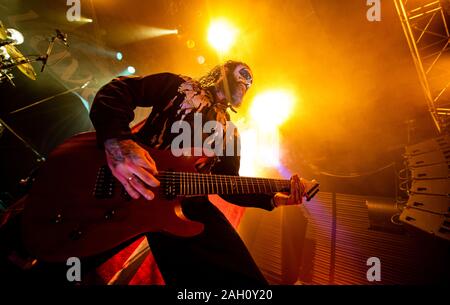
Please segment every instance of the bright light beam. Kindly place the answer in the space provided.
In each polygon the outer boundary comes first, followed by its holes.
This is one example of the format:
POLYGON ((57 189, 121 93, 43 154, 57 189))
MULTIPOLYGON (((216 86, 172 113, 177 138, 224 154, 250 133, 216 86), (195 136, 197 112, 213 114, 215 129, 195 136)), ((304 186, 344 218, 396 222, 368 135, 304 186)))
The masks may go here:
POLYGON ((278 127, 287 120, 292 113, 295 99, 294 95, 290 92, 285 90, 269 90, 257 95, 254 99, 250 109, 250 113, 251 119, 261 127, 270 128, 278 127))
POLYGON ((225 20, 217 20, 212 22, 209 28, 208 33, 208 41, 211 45, 214 48, 220 53, 227 53, 234 43, 238 32, 235 27, 225 20))
POLYGON ((249 120, 246 124, 239 126, 241 137, 241 164, 240 175, 263 175, 266 170, 272 168, 277 168, 281 165, 280 160, 280 141, 279 128, 292 114, 294 108, 295 96, 288 90, 269 90, 256 95, 252 102, 249 111, 249 120))
POLYGON ((144 34, 143 33, 144 38, 153 38, 168 35, 176 35, 178 34, 178 30, 176 29, 168 29, 152 27, 147 27, 142 29, 144 34))

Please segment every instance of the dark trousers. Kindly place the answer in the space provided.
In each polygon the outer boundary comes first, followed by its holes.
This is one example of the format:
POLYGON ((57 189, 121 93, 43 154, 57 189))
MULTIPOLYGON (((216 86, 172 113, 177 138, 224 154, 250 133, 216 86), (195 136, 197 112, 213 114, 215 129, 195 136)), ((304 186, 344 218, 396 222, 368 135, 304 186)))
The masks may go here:
MULTIPOLYGON (((156 261, 167 285, 172 286, 256 286, 267 285, 267 283, 238 234, 222 213, 205 198, 199 197, 195 199, 191 198, 183 202, 183 212, 189 219, 205 223, 205 229, 203 233, 195 237, 189 238, 184 238, 172 236, 162 233, 146 233, 147 238, 156 261)), ((0 260, 0 271, 10 270, 9 277, 5 272, 3 275, 14 282, 13 278, 22 283, 72 285, 66 281, 66 273, 69 267, 64 264, 39 263, 33 268, 25 272, 5 262, 3 256, 0 260)), ((81 285, 93 283, 97 285, 101 283, 94 271, 99 266, 127 245, 127 244, 97 256, 82 261, 82 280, 81 285)), ((12 234, 18 237, 21 234, 12 234)))
POLYGON ((191 238, 183 238, 171 236, 161 233, 147 233, 147 238, 159 268, 167 284, 172 285, 188 285, 192 286, 199 285, 268 285, 240 237, 224 215, 204 197, 183 201, 183 212, 189 219, 205 223, 205 229, 203 233, 191 238))

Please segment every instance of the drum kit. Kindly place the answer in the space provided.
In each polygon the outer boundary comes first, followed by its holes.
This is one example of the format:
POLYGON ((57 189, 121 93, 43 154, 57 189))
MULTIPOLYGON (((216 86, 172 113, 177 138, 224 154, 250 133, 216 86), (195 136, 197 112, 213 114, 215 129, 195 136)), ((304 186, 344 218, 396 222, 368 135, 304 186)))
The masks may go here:
MULTIPOLYGON (((42 62, 41 72, 43 72, 55 43, 58 39, 68 48, 67 39, 67 35, 59 30, 56 30, 56 35, 51 38, 45 55, 33 56, 24 56, 16 46, 19 45, 24 41, 23 35, 17 30, 5 27, 0 20, 0 85, 5 82, 7 82, 15 87, 13 80, 14 77, 12 72, 14 68, 16 68, 27 77, 32 80, 36 80, 37 76, 32 64, 34 62, 42 62)), ((45 160, 43 156, 30 144, 16 132, 5 122, 0 117, 0 136, 5 129, 9 130, 13 135, 35 154, 39 162, 45 160)))
POLYGON ((42 67, 41 72, 44 70, 51 52, 56 41, 59 40, 63 42, 67 47, 67 35, 59 30, 56 30, 56 35, 51 38, 46 54, 39 56, 24 56, 16 46, 21 44, 24 40, 22 34, 18 31, 14 29, 7 29, 0 20, 0 84, 5 81, 7 81, 14 86, 12 70, 16 67, 21 72, 31 80, 36 80, 37 76, 31 63, 36 62, 42 62, 42 67))
POLYGON ((19 71, 20 71, 29 78, 36 81, 36 74, 31 64, 32 60, 26 57, 15 47, 23 42, 23 36, 17 31, 13 29, 6 29, 0 21, 0 83, 7 81, 14 85, 12 80, 13 76, 11 72, 14 67, 17 67, 19 71))

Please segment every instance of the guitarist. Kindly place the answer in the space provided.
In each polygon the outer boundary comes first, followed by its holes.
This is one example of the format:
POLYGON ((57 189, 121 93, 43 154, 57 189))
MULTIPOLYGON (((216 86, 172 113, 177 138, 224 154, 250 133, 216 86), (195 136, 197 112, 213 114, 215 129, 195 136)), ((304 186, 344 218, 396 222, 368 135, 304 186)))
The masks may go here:
MULTIPOLYGON (((197 80, 169 73, 156 74, 143 77, 119 77, 102 87, 98 92, 94 100, 90 116, 97 133, 97 141, 105 150, 109 166, 113 174, 123 185, 130 196, 135 199, 142 197, 148 200, 154 199, 155 195, 150 188, 161 185, 157 178, 158 166, 146 150, 138 144, 144 143, 154 148, 166 150, 170 149, 172 141, 177 135, 170 132, 172 124, 178 121, 185 121, 193 128, 194 114, 202 113, 203 121, 214 121, 226 128, 226 123, 230 118, 227 109, 233 110, 241 105, 243 98, 253 81, 253 76, 249 66, 244 63, 235 61, 228 61, 224 64, 215 67, 206 75, 197 80), (137 106, 153 108, 143 127, 133 135, 128 125, 134 118, 134 110, 137 106)), ((204 197, 193 197, 183 202, 183 212, 188 218, 205 224, 204 233, 191 238, 181 238, 158 233, 150 233, 146 235, 157 263, 166 283, 170 285, 215 284, 267 284, 241 239, 222 213, 204 197)), ((301 204, 305 189, 298 176, 294 175, 291 179, 291 194, 284 193, 249 195, 232 195, 222 196, 225 200, 241 206, 254 207, 271 210, 279 206, 301 204)), ((217 174, 238 175, 241 161, 236 147, 234 156, 215 157, 210 172, 217 174)), ((238 134, 233 135, 238 140, 238 134)))

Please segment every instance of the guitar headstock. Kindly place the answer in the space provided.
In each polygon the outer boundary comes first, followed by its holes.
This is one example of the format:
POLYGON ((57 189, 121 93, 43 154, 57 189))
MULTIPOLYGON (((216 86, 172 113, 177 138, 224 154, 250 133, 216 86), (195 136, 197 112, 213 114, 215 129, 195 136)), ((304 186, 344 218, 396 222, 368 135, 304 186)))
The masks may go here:
POLYGON ((300 178, 300 180, 304 187, 304 193, 303 195, 306 199, 306 201, 310 201, 319 191, 319 186, 320 184, 314 179, 310 181, 306 179, 302 178, 300 178))

